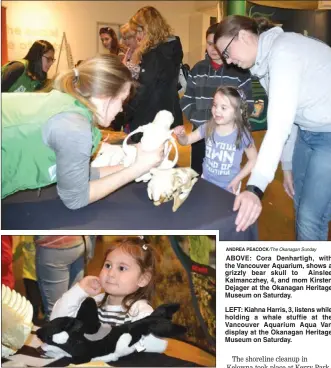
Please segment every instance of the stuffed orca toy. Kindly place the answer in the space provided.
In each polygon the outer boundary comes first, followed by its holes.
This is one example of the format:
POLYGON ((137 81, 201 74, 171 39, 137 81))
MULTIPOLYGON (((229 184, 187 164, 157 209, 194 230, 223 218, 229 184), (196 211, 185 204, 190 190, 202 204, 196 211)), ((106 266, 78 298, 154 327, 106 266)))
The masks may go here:
MULTIPOLYGON (((123 324, 118 326, 112 326, 103 324, 99 321, 96 302, 93 298, 88 297, 82 303, 76 317, 59 317, 49 322, 36 331, 38 338, 54 351, 58 352, 62 351, 62 356, 71 357, 74 364, 80 364, 93 360, 114 361, 139 349, 134 345, 139 342, 146 340, 152 335, 159 337, 171 337, 186 333, 186 329, 184 326, 173 324, 171 320, 173 315, 179 308, 179 304, 164 304, 155 309, 151 315, 137 321, 123 324)), ((144 350, 144 346, 139 350, 144 350)))

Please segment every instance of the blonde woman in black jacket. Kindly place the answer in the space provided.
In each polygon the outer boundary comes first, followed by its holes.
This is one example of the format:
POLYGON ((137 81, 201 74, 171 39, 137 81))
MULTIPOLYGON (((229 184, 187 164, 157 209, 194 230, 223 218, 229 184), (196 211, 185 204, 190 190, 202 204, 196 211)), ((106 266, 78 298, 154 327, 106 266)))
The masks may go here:
POLYGON ((181 125, 183 121, 181 110, 179 104, 179 98, 177 88, 178 77, 183 55, 182 46, 179 37, 174 36, 170 27, 158 10, 151 6, 147 6, 140 9, 130 20, 130 27, 136 31, 137 37, 139 44, 132 57, 133 62, 140 65, 140 72, 138 80, 139 84, 136 96, 129 104, 126 112, 131 131, 154 120, 156 113, 161 110, 169 110, 174 116, 175 120, 173 126, 181 125))

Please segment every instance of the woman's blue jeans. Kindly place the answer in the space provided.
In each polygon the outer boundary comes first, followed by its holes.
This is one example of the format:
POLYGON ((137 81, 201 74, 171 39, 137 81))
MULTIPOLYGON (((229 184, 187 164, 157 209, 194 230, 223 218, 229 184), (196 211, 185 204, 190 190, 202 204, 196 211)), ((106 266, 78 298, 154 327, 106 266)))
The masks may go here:
POLYGON ((293 156, 293 174, 295 195, 294 200, 296 216, 296 234, 297 240, 328 240, 328 224, 331 219, 331 132, 312 132, 299 129, 293 156))
MULTIPOLYGON (((84 261, 85 247, 83 241, 82 244, 72 248, 54 249, 41 246, 36 246, 36 269, 39 286, 45 311, 45 316, 48 321, 53 307, 58 299, 76 283, 84 277, 84 261)), ((86 243, 88 255, 94 252, 94 242, 89 240, 86 243)))

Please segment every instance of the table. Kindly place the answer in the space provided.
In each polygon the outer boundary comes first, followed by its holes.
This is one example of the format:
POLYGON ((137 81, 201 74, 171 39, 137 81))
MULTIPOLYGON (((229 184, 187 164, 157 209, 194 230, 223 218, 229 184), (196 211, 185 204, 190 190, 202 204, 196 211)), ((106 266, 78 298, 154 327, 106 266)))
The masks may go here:
MULTIPOLYGON (((182 349, 183 345, 185 350, 187 351, 182 354, 183 359, 178 358, 178 355, 175 350, 173 356, 171 356, 172 352, 171 350, 168 354, 150 353, 134 353, 125 357, 120 358, 118 361, 109 363, 110 366, 117 367, 160 367, 164 366, 169 367, 193 367, 210 366, 210 362, 215 362, 215 358, 214 358, 203 351, 187 343, 183 343, 179 341, 179 345, 182 349), (191 351, 191 359, 187 359, 189 355, 191 351), (196 361, 200 363, 198 365, 196 361)), ((17 367, 66 367, 71 363, 69 358, 65 357, 56 359, 54 358, 45 357, 40 347, 41 343, 36 334, 37 327, 34 326, 33 330, 22 348, 17 351, 14 355, 1 359, 1 367, 7 362, 15 362, 17 367)), ((176 340, 168 338, 169 344, 176 345, 176 340)))
POLYGON ((236 233, 235 224, 236 213, 232 210, 234 199, 234 195, 210 183, 200 177, 198 181, 194 186, 189 196, 179 209, 173 214, 172 209, 172 202, 165 203, 160 206, 154 206, 153 202, 147 196, 147 184, 134 182, 129 184, 101 200, 78 210, 70 210, 64 206, 57 194, 55 185, 42 189, 39 198, 36 191, 29 191, 19 192, 7 198, 2 201, 2 230, 9 230, 135 230, 219 230, 219 240, 257 240, 257 224, 253 225, 243 232, 236 233))

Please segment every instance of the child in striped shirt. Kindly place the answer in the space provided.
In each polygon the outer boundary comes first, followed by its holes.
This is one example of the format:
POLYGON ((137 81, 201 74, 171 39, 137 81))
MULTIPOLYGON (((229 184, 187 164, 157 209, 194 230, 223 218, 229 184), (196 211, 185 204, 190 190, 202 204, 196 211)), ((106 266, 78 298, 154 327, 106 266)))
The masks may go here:
MULTIPOLYGON (((139 238, 125 238, 119 243, 113 244, 107 251, 104 259, 104 263, 99 276, 86 276, 59 299, 54 306, 51 316, 51 320, 59 317, 68 316, 75 317, 79 309, 82 302, 88 297, 93 297, 96 301, 98 305, 98 314, 101 322, 115 326, 141 319, 151 314, 154 310, 149 303, 154 287, 155 269, 155 256, 152 247, 139 238)), ((166 340, 159 339, 151 335, 137 342, 135 350, 144 350, 148 352, 163 352, 166 348, 167 344, 166 340)))

